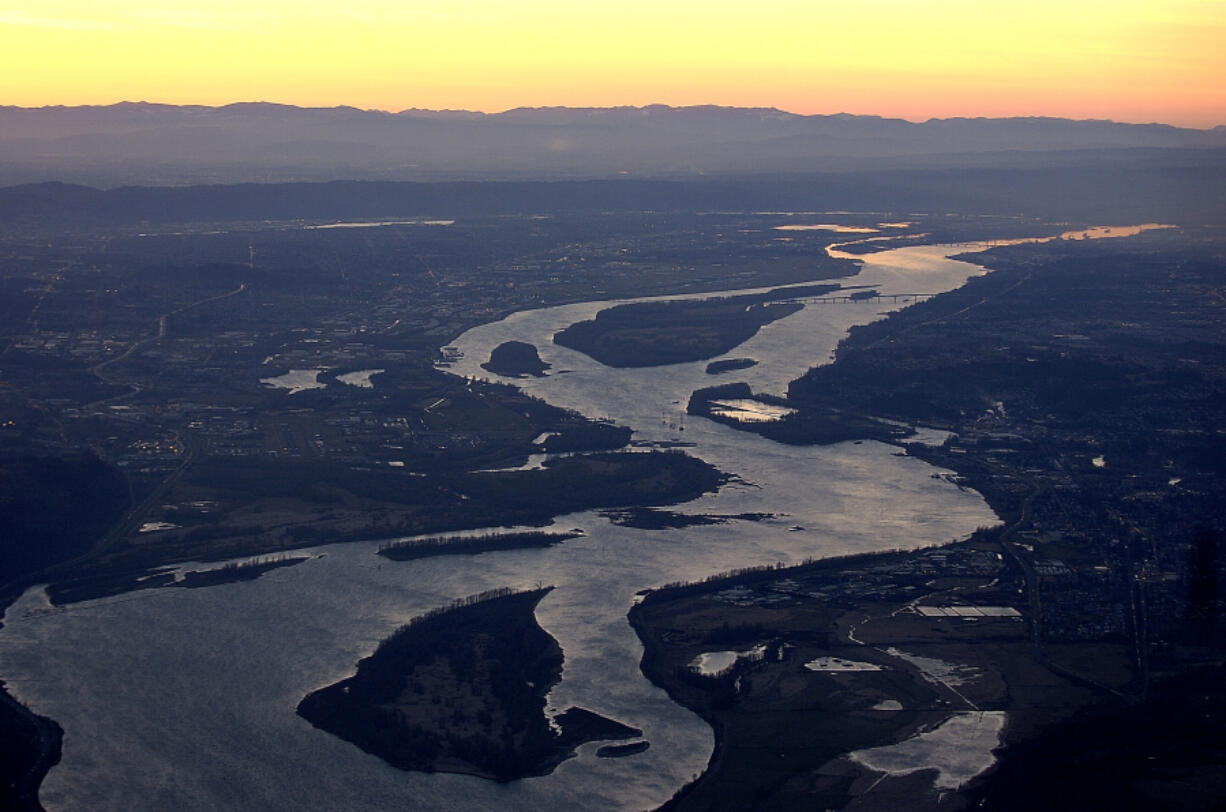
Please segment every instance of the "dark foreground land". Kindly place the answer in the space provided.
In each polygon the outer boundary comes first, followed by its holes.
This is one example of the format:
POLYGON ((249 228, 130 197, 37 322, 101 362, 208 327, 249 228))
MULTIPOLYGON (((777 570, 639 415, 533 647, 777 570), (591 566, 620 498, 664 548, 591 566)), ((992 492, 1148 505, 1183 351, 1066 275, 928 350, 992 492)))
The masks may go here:
POLYGON ((885 554, 751 572, 651 593, 629 616, 645 646, 643 668, 648 677, 713 725, 718 743, 706 773, 665 806, 669 809, 960 809, 982 804, 987 809, 1218 809, 1224 789, 1218 722, 1223 701, 1221 659, 1202 648, 1186 650, 1193 659, 1168 665, 1143 696, 1137 690, 1132 649, 1121 639, 1046 643, 1036 651, 1026 617, 981 615, 982 610, 1015 604, 1022 573, 1001 558, 999 541, 988 537, 917 554, 885 554), (934 771, 925 760, 888 777, 847 757, 849 753, 888 746, 940 727, 953 717, 984 713, 1006 716, 1004 736, 952 742, 967 756, 990 762, 989 751, 1005 743, 997 770, 953 792, 933 789, 934 771), (718 676, 702 676, 690 666, 699 653, 724 650, 749 651, 757 647, 764 653, 718 676), (975 618, 923 613, 955 606, 975 618), (825 659, 845 667, 812 670, 825 659))
MULTIPOLYGON (((590 213, 572 213, 569 200, 549 217, 536 217, 495 183, 471 188, 491 204, 467 207, 422 186, 414 202, 434 213, 389 226, 320 229, 344 218, 386 220, 409 214, 370 186, 348 187, 358 206, 331 205, 340 187, 330 187, 311 211, 248 206, 263 187, 190 189, 169 193, 187 208, 153 215, 107 204, 90 216, 71 187, 50 186, 4 196, 21 214, 0 233, 0 608, 34 584, 49 582, 64 601, 170 584, 169 566, 185 560, 241 559, 326 543, 444 532, 493 525, 543 525, 560 513, 587 508, 629 508, 688 500, 722 481, 717 471, 679 454, 615 454, 630 440, 630 430, 559 410, 501 384, 467 381, 443 373, 455 356, 442 346, 466 329, 516 310, 574 301, 794 283, 847 272, 848 262, 828 259, 821 235, 785 244, 773 240, 777 217, 643 213, 603 201, 590 213), (511 471, 537 453, 579 453, 538 471, 511 471), (311 388, 291 390, 268 384, 294 369, 311 388)), ((36 808, 37 782, 58 757, 58 726, 6 701, 0 716, 6 747, 0 805, 36 808)), ((166 190, 142 190, 136 196, 160 198, 166 190)))
MULTIPOLYGON (((1027 702, 1070 703, 1089 697, 1058 678, 1035 682, 1035 668, 1027 669, 1029 646, 1024 625, 1004 617, 971 625, 955 620, 928 621, 915 614, 894 615, 917 598, 937 605, 973 598, 996 604, 1011 599, 1014 584, 995 582, 1003 566, 986 545, 964 545, 949 555, 958 563, 899 555, 821 562, 797 568, 751 572, 703 584, 660 590, 632 609, 630 619, 645 646, 643 668, 648 677, 713 725, 717 744, 707 772, 668 805, 678 809, 842 809, 876 780, 841 757, 852 751, 889 745, 944 722, 955 710, 998 709, 1012 696, 1008 685, 1027 685, 1027 702), (690 666, 699 653, 714 651, 751 651, 759 646, 762 653, 717 676, 703 676, 690 666), (896 651, 958 664, 974 685, 941 684, 898 655, 896 651), (805 667, 819 658, 837 658, 867 670, 815 671, 805 667), (945 590, 925 586, 934 579, 947 581, 945 590)), ((915 802, 894 808, 923 808, 924 783, 908 787, 915 802)))
MULTIPOLYGON (((520 309, 580 300, 800 282, 850 272, 850 262, 827 258, 821 234, 779 244, 772 229, 779 217, 615 212, 539 217, 478 211, 454 221, 419 219, 388 226, 329 228, 333 221, 243 219, 213 198, 235 190, 195 188, 173 196, 198 203, 196 220, 151 223, 144 214, 102 225, 52 204, 0 237, 0 580, 11 596, 35 578, 77 577, 100 565, 133 573, 187 558, 242 557, 326 542, 456 529, 514 518, 540 523, 558 497, 559 476, 591 495, 611 484, 605 464, 482 476, 473 472, 520 466, 534 453, 615 451, 627 443, 631 431, 551 407, 504 385, 464 380, 442 373, 455 358, 441 346, 467 328, 520 309), (474 484, 489 501, 460 504, 455 492, 474 484), (274 388, 282 375, 295 369, 307 388, 274 388)), ((371 199, 353 216, 391 216, 387 200, 371 199)), ((620 497, 588 507, 632 504, 620 497)), ((53 199, 71 189, 44 188, 53 199)))
POLYGON ((38 790, 48 771, 60 762, 63 730, 57 723, 50 719, 32 713, 4 691, 0 690, 0 788, 0 808, 18 810, 41 809, 38 799, 38 790))
MULTIPOLYGON (((628 508, 628 521, 682 521, 634 509, 689 499, 723 481, 717 471, 681 455, 619 454, 631 431, 555 409, 505 387, 442 374, 455 355, 439 348, 468 328, 518 309, 568 302, 792 284, 849 274, 849 262, 825 256, 831 235, 776 230, 804 215, 685 213, 673 202, 646 213, 636 187, 546 189, 546 209, 507 202, 496 183, 460 190, 485 202, 467 211, 446 188, 413 187, 411 209, 389 210, 388 188, 332 184, 315 187, 221 187, 103 192, 54 185, 5 192, 0 259, 0 607, 35 583, 69 584, 96 577, 126 590, 182 559, 224 560, 333 542, 514 523, 543 525, 559 513, 589 507, 628 508), (339 220, 412 215, 420 219, 389 227, 330 228, 339 220), (580 452, 541 471, 508 471, 540 452, 580 452), (317 387, 293 391, 267 383, 295 369, 317 387)), ((787 402, 800 414, 769 429, 791 443, 862 437, 877 416, 949 429, 957 436, 941 447, 906 446, 983 492, 1007 529, 973 539, 976 554, 1001 553, 992 573, 949 570, 939 560, 912 561, 923 582, 872 572, 836 577, 864 591, 800 600, 811 618, 712 616, 714 635, 682 617, 653 677, 667 685, 697 646, 751 647, 750 637, 831 648, 852 644, 848 613, 879 600, 889 615, 921 593, 931 601, 958 600, 960 585, 1023 589, 1009 602, 1025 619, 911 627, 912 615, 855 625, 854 635, 879 647, 933 643, 935 658, 978 657, 959 635, 998 628, 1001 664, 982 662, 985 684, 959 691, 984 708, 1009 674, 1007 741, 1014 744, 1094 697, 1143 697, 1161 674, 1215 659, 1219 630, 1222 437, 1222 250, 1209 234, 1189 231, 1131 242, 1001 249, 992 256, 995 274, 852 334, 836 363, 796 382, 787 402), (832 628, 828 640, 807 640, 813 628, 832 628)), ((1193 201, 1202 220, 1220 214, 1223 185, 1201 171, 1153 171, 1153 187, 1121 179, 1119 196, 1084 182, 1070 193, 985 176, 976 187, 943 183, 936 198, 855 180, 866 209, 1010 211, 1001 217, 917 216, 895 235, 911 241, 1035 235, 1065 229, 1011 214, 1019 210, 1071 217, 1171 220, 1193 201)), ((58 726, 1 697, 0 805, 35 808, 38 781, 58 757, 58 726)), ((726 784, 739 759, 717 759, 692 796, 768 804, 791 797, 803 741, 772 770, 746 750, 745 772, 726 784)), ((876 742, 907 735, 907 714, 946 713, 958 699, 883 656, 904 710, 897 720, 864 721, 876 742)), ((808 211, 854 181, 836 187, 794 180, 781 198, 766 180, 750 203, 739 186, 722 189, 729 209, 808 211)), ((703 324, 719 311, 697 312, 676 337, 704 358, 787 302, 747 303, 760 313, 734 329, 703 324)), ((868 792, 842 767, 811 785, 821 797, 883 799, 891 781, 868 792)), ((722 753, 734 750, 738 702, 718 687, 722 753)), ((810 693, 782 680, 773 720, 788 720, 810 693)), ((824 700, 831 725, 859 701, 855 689, 824 700)), ((856 226, 904 218, 885 213, 823 216, 856 226)), ((690 211, 711 211, 713 188, 705 186, 684 196, 690 211)), ((766 702, 769 685, 749 675, 746 697, 766 702)), ((856 747, 856 724, 846 724, 835 739, 856 747)), ((673 624, 662 602, 644 623, 673 624)), ((853 680, 804 670, 805 680, 853 680)), ((777 667, 796 668, 798 654, 785 652, 777 667)))
POLYGON ((271 558, 258 557, 246 562, 230 562, 214 569, 188 570, 177 577, 173 566, 160 567, 145 571, 131 571, 125 568, 98 568, 89 573, 48 584, 46 588, 47 597, 52 604, 59 606, 140 590, 162 588, 201 588, 257 579, 270 571, 297 565, 309 560, 309 556, 279 556, 271 558))
POLYGON ((718 488, 726 478, 708 464, 675 450, 593 453, 550 459, 537 470, 480 471, 423 476, 393 471, 336 469, 323 465, 287 465, 273 461, 254 464, 245 473, 205 463, 183 478, 185 490, 223 497, 231 508, 194 526, 157 532, 158 539, 122 545, 103 561, 125 566, 165 557, 181 560, 220 558, 360 539, 381 539, 493 526, 545 525, 557 515, 592 508, 610 508, 683 502, 718 488))
POLYGON ((1004 750, 1001 768, 983 790, 981 804, 987 809, 1019 811, 1039 808, 1059 810, 1112 809, 1117 810, 1218 810, 1226 796, 1226 747, 1221 734, 1226 717, 1226 670, 1220 667, 1206 667, 1157 683, 1143 703, 1122 706, 1118 703, 1087 709, 1043 732, 1033 740, 1004 750))
MULTIPOLYGON (((951 437, 938 447, 893 440, 983 493, 1005 524, 939 550, 836 561, 744 575, 650 594, 630 615, 646 647, 643 668, 650 678, 714 725, 718 744, 708 771, 669 804, 673 809, 948 808, 1172 809, 1215 808, 1224 800, 1220 748, 1214 733, 1226 647, 1222 542, 1226 473, 1220 426, 1226 425, 1226 248, 1217 233, 1191 231, 1112 241, 1001 248, 986 255, 993 272, 955 291, 852 331, 831 363, 792 383, 786 405, 799 410, 774 426, 745 425, 787 442, 811 442, 855 415, 947 429, 951 437), (1000 767, 951 792, 934 789, 932 769, 881 775, 843 754, 901 741, 960 712, 1005 712, 1000 767), (751 649, 766 645, 765 654, 717 677, 703 677, 689 666, 701 651, 751 649), (814 671, 804 666, 820 657, 838 657, 882 670, 814 671)), ((963 745, 985 753, 997 744, 990 739, 963 745)))
POLYGON ((301 701, 297 710, 305 719, 402 769, 464 773, 502 781, 550 773, 557 764, 574 754, 574 747, 591 740, 636 738, 641 732, 583 709, 572 708, 554 719, 561 730, 555 733, 544 712, 546 694, 561 678, 563 655, 556 641, 537 625, 532 611, 550 589, 521 592, 502 591, 479 595, 415 620, 381 643, 373 654, 359 662, 355 676, 312 693, 301 701))

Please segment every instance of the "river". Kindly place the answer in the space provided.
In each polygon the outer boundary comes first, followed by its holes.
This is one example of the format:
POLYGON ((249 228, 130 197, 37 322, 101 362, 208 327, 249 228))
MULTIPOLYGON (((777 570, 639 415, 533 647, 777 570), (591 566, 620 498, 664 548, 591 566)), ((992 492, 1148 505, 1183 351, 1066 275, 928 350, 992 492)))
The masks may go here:
MULTIPOLYGON (((769 513, 775 518, 677 529, 641 530, 615 526, 593 511, 559 517, 558 528, 582 528, 587 534, 552 548, 394 563, 376 556, 377 542, 318 547, 319 558, 248 581, 204 589, 144 591, 53 609, 39 587, 28 590, 8 611, 0 637, 0 673, 16 698, 65 727, 63 759, 45 780, 40 798, 48 810, 275 809, 641 809, 658 805, 705 767, 714 742, 710 728, 645 680, 637 667, 643 650, 625 618, 637 590, 748 565, 946 542, 998 521, 979 495, 933 475, 942 472, 887 445, 871 442, 793 448, 699 418, 681 419, 690 391, 715 382, 747 381, 758 392, 784 393, 787 382, 828 358, 848 328, 905 305, 879 302, 811 306, 767 326, 728 356, 755 358, 758 366, 715 377, 704 374, 706 362, 624 370, 610 369, 551 342, 552 333, 611 304, 595 302, 521 312, 469 331, 455 342, 465 355, 450 370, 459 376, 494 377, 480 368, 494 346, 511 339, 534 343, 552 374, 515 383, 553 404, 633 427, 636 442, 685 440, 689 452, 738 477, 721 490, 676 509, 694 513, 769 513), (407 619, 459 597, 498 587, 530 588, 539 582, 557 586, 538 606, 538 621, 560 642, 566 658, 563 679, 550 696, 551 709, 581 706, 642 729, 652 748, 626 759, 595 759, 592 743, 550 775, 501 785, 471 777, 403 772, 310 725, 294 713, 303 695, 350 675, 356 662, 407 619)), ((903 248, 864 256, 854 284, 874 285, 882 292, 940 292, 960 286, 981 267, 947 257, 983 247, 977 243, 903 248)))

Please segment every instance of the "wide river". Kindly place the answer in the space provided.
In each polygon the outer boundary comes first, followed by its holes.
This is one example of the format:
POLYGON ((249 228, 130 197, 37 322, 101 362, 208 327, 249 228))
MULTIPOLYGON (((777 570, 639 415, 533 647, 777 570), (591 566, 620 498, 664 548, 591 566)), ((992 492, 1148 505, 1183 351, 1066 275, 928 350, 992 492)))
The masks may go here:
MULTIPOLYGON (((393 563, 375 555, 377 543, 337 544, 311 551, 325 554, 297 566, 275 570, 256 581, 199 589, 150 590, 53 609, 41 588, 31 588, 9 609, 0 636, 0 675, 19 700, 65 727, 63 761, 48 774, 40 796, 48 810, 379 809, 644 809, 660 804, 705 767, 714 743, 710 728, 645 680, 637 667, 643 651, 625 616, 637 590, 754 564, 946 542, 998 521, 977 493, 948 484, 937 469, 875 441, 820 447, 790 447, 701 419, 680 420, 689 392, 713 382, 747 381, 758 392, 783 393, 787 382, 827 359, 850 326, 872 320, 901 303, 815 304, 768 326, 728 356, 758 359, 754 368, 715 377, 705 375, 705 362, 644 369, 613 370, 551 342, 552 333, 611 304, 595 302, 521 312, 468 331, 456 343, 465 356, 451 368, 456 375, 493 377, 478 367, 503 340, 535 343, 553 374, 516 384, 551 403, 631 426, 637 442, 684 440, 693 454, 738 477, 721 491, 677 508, 692 513, 770 513, 770 520, 654 531, 617 527, 593 511, 562 516, 556 526, 587 533, 553 548, 393 563), (531 588, 540 582, 557 586, 538 607, 538 619, 565 650, 564 676, 549 698, 553 710, 578 705, 642 729, 652 748, 623 759, 596 759, 592 743, 549 776, 502 785, 466 776, 402 772, 303 721, 294 711, 303 695, 352 674, 356 662, 409 618, 462 596, 497 587, 531 588)), ((900 248, 866 256, 853 284, 876 285, 881 292, 940 292, 958 287, 983 268, 947 257, 983 246, 965 244, 900 248)))

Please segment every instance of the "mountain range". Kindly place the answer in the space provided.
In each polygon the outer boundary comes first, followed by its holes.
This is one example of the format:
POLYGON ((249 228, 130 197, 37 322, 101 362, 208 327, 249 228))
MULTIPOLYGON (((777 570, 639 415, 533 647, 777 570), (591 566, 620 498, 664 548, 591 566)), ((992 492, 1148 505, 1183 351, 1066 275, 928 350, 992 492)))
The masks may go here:
POLYGON ((0 185, 52 181, 79 183, 104 188, 131 184, 174 185, 209 183, 313 181, 341 179, 420 180, 590 179, 623 177, 681 179, 707 175, 949 168, 1160 167, 1226 165, 1226 127, 1202 130, 1163 125, 1052 118, 949 118, 920 122, 861 115, 800 115, 769 108, 692 107, 520 108, 492 114, 463 111, 407 110, 395 113, 346 107, 308 108, 259 102, 210 107, 127 102, 106 106, 0 107, 0 185))

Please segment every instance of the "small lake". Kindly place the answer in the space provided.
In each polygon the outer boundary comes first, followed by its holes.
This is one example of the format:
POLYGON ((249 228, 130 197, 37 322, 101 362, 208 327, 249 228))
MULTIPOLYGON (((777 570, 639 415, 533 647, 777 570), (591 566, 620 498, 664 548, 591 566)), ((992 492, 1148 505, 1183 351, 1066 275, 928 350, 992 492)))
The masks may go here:
POLYGON ((270 387, 287 390, 287 394, 291 395, 308 390, 325 388, 326 384, 318 380, 318 376, 327 369, 321 368, 313 368, 311 369, 293 369, 282 375, 274 377, 262 378, 258 382, 270 387))
POLYGON ((717 677, 727 672, 740 662, 745 661, 750 662, 761 659, 765 655, 766 647, 762 645, 746 651, 727 651, 707 652, 699 655, 688 665, 691 669, 704 676, 717 677))
POLYGON ((900 775, 927 769, 935 769, 934 787, 940 790, 954 790, 992 766, 995 760, 993 750, 999 746, 1006 719, 1004 712, 970 711, 954 714, 934 728, 894 745, 855 751, 847 757, 872 770, 890 775, 900 775))

